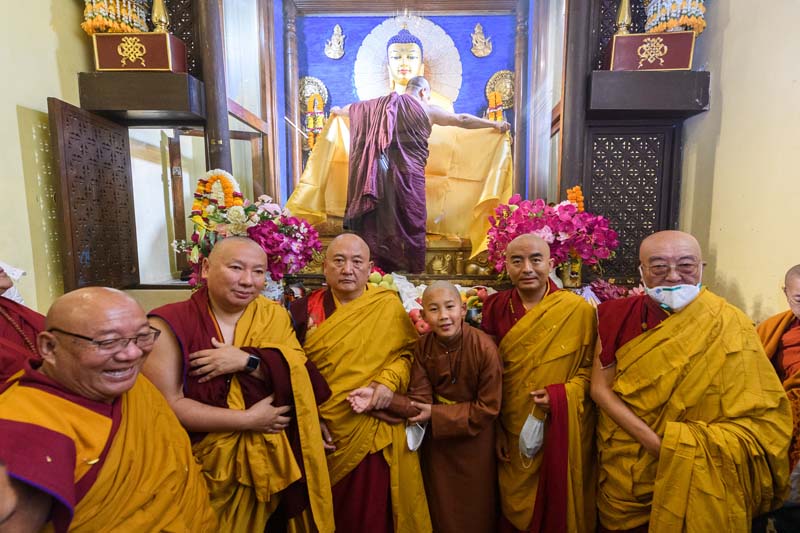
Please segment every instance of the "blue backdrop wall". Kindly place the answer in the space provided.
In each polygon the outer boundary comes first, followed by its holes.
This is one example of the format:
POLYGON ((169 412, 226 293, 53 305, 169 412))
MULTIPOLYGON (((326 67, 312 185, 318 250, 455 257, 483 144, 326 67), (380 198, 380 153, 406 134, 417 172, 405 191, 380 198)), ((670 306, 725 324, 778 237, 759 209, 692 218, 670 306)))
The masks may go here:
MULTIPOLYGON (((353 77, 354 64, 358 50, 363 40, 375 26, 386 20, 385 16, 309 16, 297 18, 297 33, 300 77, 311 76, 321 79, 329 89, 328 109, 331 105, 342 106, 358 100, 353 77), (336 61, 324 55, 325 42, 331 37, 335 23, 341 25, 345 38, 345 55, 336 61)), ((449 15, 425 17, 439 26, 452 38, 459 52, 462 64, 462 86, 454 107, 456 111, 482 115, 487 106, 485 84, 497 70, 514 70, 514 57, 515 21, 513 15, 485 15, 455 16, 449 15), (471 35, 477 22, 481 24, 487 37, 491 37, 493 51, 489 56, 482 58, 475 57, 471 51, 471 35)))

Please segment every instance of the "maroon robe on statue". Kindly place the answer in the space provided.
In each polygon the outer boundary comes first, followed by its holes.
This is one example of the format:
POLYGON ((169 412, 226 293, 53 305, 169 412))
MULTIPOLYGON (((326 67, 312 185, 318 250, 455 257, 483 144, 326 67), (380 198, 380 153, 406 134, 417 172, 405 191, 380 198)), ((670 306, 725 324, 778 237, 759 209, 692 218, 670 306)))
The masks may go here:
POLYGON ((347 201, 343 227, 357 233, 366 241, 377 266, 388 272, 401 270, 413 273, 423 272, 425 267, 426 206, 425 201, 425 167, 428 156, 428 140, 432 128, 427 114, 420 102, 410 95, 392 94, 372 100, 351 104, 349 112, 351 133, 347 201))
POLYGON ((36 349, 36 337, 44 328, 45 317, 38 313, 24 306, 6 298, 0 296, 0 382, 4 381, 24 367, 26 360, 30 359, 39 360, 40 358, 36 349))

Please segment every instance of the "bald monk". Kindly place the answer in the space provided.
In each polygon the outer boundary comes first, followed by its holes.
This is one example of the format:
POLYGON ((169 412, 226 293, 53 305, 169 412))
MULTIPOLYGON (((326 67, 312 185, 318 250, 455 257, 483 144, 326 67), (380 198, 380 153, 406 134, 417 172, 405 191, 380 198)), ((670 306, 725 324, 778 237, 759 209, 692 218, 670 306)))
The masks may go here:
MULTIPOLYGON (((494 423, 500 408, 502 380, 502 369, 495 344, 485 333, 464 323, 466 308, 457 289, 448 281, 434 281, 425 290, 422 297, 422 316, 432 329, 416 343, 409 387, 407 394, 394 393, 390 404, 385 410, 408 421, 412 431, 425 432, 425 439, 421 448, 421 462, 433 530, 440 533, 494 533, 497 526, 496 468, 494 423)), ((348 400, 355 412, 367 412, 375 390, 365 386, 350 393, 348 400)))
POLYGON ((549 278, 553 265, 548 244, 538 236, 526 234, 511 240, 505 252, 505 266, 514 288, 491 295, 483 306, 482 329, 497 339, 504 367, 502 404, 497 438, 498 474, 502 514, 500 531, 534 531, 573 532, 594 531, 595 521, 594 494, 595 472, 593 443, 594 413, 588 397, 588 384, 596 330, 595 311, 584 299, 568 291, 559 290, 549 278), (520 446, 522 433, 545 420, 543 448, 528 456, 532 450, 520 446))
POLYGON ((208 481, 212 504, 220 517, 222 531, 264 531, 269 520, 269 531, 332 531, 330 486, 317 407, 331 392, 312 364, 308 362, 294 335, 289 316, 280 305, 261 296, 267 270, 267 257, 260 245, 245 237, 230 237, 218 242, 202 264, 203 286, 186 301, 159 307, 150 313, 152 325, 164 331, 143 370, 161 390, 192 438, 194 452, 208 481))
POLYGON ((298 336, 309 359, 316 364, 332 390, 331 398, 319 407, 322 418, 330 429, 335 450, 327 455, 333 494, 336 530, 352 533, 364 532, 377 533, 384 532, 411 533, 432 531, 417 454, 407 449, 404 423, 391 417, 380 418, 379 410, 388 406, 394 392, 405 392, 409 383, 412 354, 418 336, 395 291, 379 288, 367 288, 367 279, 371 268, 370 251, 363 239, 353 234, 343 234, 333 239, 327 249, 323 267, 327 287, 313 292, 307 297, 292 303, 291 310, 298 336), (377 412, 360 414, 351 411, 347 398, 353 390, 366 386, 375 389, 371 406, 377 412))
POLYGON ((790 469, 794 470, 800 461, 800 265, 795 265, 787 271, 783 289, 790 309, 766 320, 757 327, 757 332, 785 390, 792 406, 794 425, 791 444, 789 451, 790 469))
MULTIPOLYGON (((139 371, 160 332, 150 326, 140 305, 122 292, 104 288, 86 288, 70 292, 55 301, 47 314, 45 330, 37 336, 37 346, 43 362, 29 361, 24 371, 5 384, 0 395, 0 463, 5 463, 17 503, 11 514, 0 525, 0 531, 36 531, 51 527, 56 531, 216 531, 217 523, 200 469, 193 459, 189 440, 161 393, 139 371)), ((8 502, 4 480, 5 472, 0 468, 0 499, 8 502)))
MULTIPOLYGON (((0 298, 0 383, 23 368, 25 361, 32 358, 39 360, 39 356, 35 345, 38 333, 44 329, 44 316, 23 305, 4 297, 0 298)), ((0 296, 4 294, 13 287, 13 281, 0 265, 0 296)))
POLYGON ((647 294, 603 303, 599 307, 599 335, 592 375, 591 394, 599 409, 597 440, 599 451, 599 481, 598 508, 602 531, 750 531, 752 518, 780 506, 789 486, 787 452, 791 430, 791 414, 788 402, 750 321, 742 312, 701 286, 703 262, 700 246, 694 236, 678 231, 662 231, 643 239, 640 249, 640 270, 647 294))
POLYGON ((331 114, 349 116, 351 128, 347 203, 344 215, 344 227, 357 233, 364 238, 375 257, 376 264, 385 271, 423 272, 425 268, 426 209, 425 200, 425 167, 428 157, 428 140, 433 125, 452 126, 468 129, 491 128, 501 133, 508 131, 509 123, 492 121, 464 113, 456 114, 430 104, 431 86, 423 76, 416 76, 407 82, 404 94, 393 92, 386 96, 331 109, 331 114))

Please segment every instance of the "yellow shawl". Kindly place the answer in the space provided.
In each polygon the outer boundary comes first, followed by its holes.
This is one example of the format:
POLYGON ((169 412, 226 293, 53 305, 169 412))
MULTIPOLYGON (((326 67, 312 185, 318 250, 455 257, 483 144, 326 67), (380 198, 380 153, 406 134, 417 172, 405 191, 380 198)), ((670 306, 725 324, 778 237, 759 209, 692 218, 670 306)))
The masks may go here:
POLYGON ((330 429, 337 450, 327 455, 331 481, 334 485, 351 471, 370 453, 381 451, 390 468, 391 496, 395 528, 398 533, 431 531, 431 527, 418 459, 415 453, 409 451, 406 445, 404 424, 389 424, 366 414, 355 414, 345 398, 354 389, 365 386, 374 381, 385 385, 393 391, 404 392, 408 386, 413 348, 418 336, 394 291, 378 288, 371 289, 355 300, 339 307, 333 314, 308 335, 304 348, 308 357, 317 367, 332 390, 332 396, 320 408, 320 413, 330 429))
POLYGON ((617 363, 614 390, 631 410, 663 438, 659 460, 648 455, 640 445, 601 411, 598 423, 600 466, 598 504, 601 522, 607 527, 626 530, 649 522, 649 532, 710 531, 749 532, 753 517, 780 506, 787 491, 789 476, 787 454, 792 424, 788 400, 748 317, 719 297, 705 290, 689 306, 622 346, 616 353, 617 363))
MULTIPOLYGON (((221 531, 261 531, 279 502, 275 495, 302 476, 285 433, 269 434, 246 431, 245 432, 211 433, 194 446, 194 452, 202 464, 212 497, 212 504, 220 516, 221 531)), ((298 423, 308 491, 313 519, 317 530, 324 533, 334 530, 330 484, 313 390, 305 365, 306 357, 296 340, 288 313, 279 305, 260 296, 249 304, 237 323, 234 335, 234 346, 274 348, 281 352, 289 366, 294 400, 294 410, 291 414, 298 423)), ((229 409, 245 409, 240 386, 234 375, 228 398, 229 409)), ((306 515, 290 525, 290 529, 306 529, 310 519, 306 515)))
MULTIPOLYGON (((557 291, 547 296, 519 320, 500 342, 499 350, 504 364, 502 404, 500 418, 508 443, 511 463, 498 462, 498 473, 503 514, 518 530, 527 530, 531 522, 538 486, 540 469, 543 453, 539 453, 530 460, 522 458, 518 450, 519 435, 526 418, 533 410, 533 401, 529 393, 549 385, 564 383, 567 397, 569 442, 568 458, 569 464, 567 523, 569 531, 594 531, 595 514, 594 505, 595 472, 593 454, 594 409, 588 398, 588 386, 596 334, 596 312, 583 298, 567 291, 557 291)), ((544 418, 544 413, 536 412, 538 418, 544 418)))

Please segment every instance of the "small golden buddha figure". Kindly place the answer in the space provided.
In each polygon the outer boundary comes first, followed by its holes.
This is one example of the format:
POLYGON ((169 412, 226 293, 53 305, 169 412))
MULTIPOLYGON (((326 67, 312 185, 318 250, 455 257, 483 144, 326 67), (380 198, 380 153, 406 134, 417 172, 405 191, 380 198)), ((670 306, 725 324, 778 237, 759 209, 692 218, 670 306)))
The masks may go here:
POLYGON ((486 57, 491 53, 492 47, 491 38, 485 36, 481 23, 477 23, 471 36, 472 40, 472 45, 471 52, 477 57, 486 57))
POLYGON ((344 54, 344 41, 345 37, 339 24, 335 24, 332 38, 326 41, 324 54, 329 58, 334 59, 340 59, 344 54))

